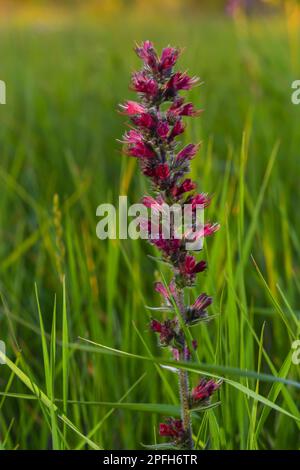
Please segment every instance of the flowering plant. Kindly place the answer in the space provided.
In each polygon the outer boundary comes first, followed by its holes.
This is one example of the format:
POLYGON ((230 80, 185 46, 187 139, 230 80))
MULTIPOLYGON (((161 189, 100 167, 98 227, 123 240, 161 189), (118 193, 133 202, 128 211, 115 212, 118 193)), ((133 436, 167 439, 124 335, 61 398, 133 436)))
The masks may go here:
MULTIPOLYGON (((190 170, 190 164, 199 149, 199 144, 189 144, 181 148, 177 139, 185 130, 184 117, 196 117, 202 112, 195 109, 192 103, 186 102, 179 92, 189 90, 199 82, 198 78, 189 76, 186 72, 175 72, 174 67, 181 51, 177 48, 165 47, 159 57, 151 41, 145 41, 134 50, 144 63, 140 71, 133 73, 131 87, 138 95, 139 101, 126 101, 121 107, 123 113, 129 117, 132 125, 131 129, 124 134, 125 153, 139 160, 141 171, 150 180, 153 196, 145 196, 142 203, 156 213, 162 213, 164 204, 179 204, 181 208, 188 204, 193 214, 197 206, 204 208, 210 204, 210 197, 205 193, 198 193, 196 183, 185 176, 190 170)), ((200 294, 191 306, 185 304, 185 289, 195 285, 196 276, 207 268, 205 260, 197 261, 194 255, 187 252, 185 243, 191 230, 195 228, 195 220, 181 238, 174 235, 168 238, 163 236, 162 230, 158 230, 158 236, 151 237, 151 224, 145 223, 149 241, 158 248, 164 261, 169 264, 173 276, 169 287, 158 281, 155 285, 155 289, 162 297, 165 310, 173 313, 173 317, 161 321, 153 318, 150 323, 150 327, 158 336, 160 346, 169 348, 176 361, 190 361, 192 353, 191 349, 197 349, 197 341, 189 342, 185 332, 188 327, 208 319, 207 310, 213 299, 204 293, 200 294)), ((182 449, 193 449, 191 414, 191 410, 209 405, 211 396, 220 387, 220 382, 203 378, 197 386, 190 391, 188 374, 186 370, 178 368, 181 406, 181 419, 168 418, 165 423, 160 424, 159 434, 169 438, 173 446, 182 449)), ((219 224, 205 223, 200 230, 195 229, 195 236, 207 237, 218 230, 219 224)))

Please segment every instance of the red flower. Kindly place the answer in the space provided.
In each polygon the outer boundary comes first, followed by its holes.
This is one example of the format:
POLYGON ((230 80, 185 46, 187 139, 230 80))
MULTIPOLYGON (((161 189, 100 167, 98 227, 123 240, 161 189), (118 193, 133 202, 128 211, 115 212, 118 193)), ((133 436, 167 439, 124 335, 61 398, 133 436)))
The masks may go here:
POLYGON ((199 295, 197 299, 196 299, 194 303, 191 307, 192 308, 199 311, 202 311, 208 307, 212 302, 212 297, 207 296, 204 292, 203 294, 199 295))
POLYGON ((168 257, 178 254, 181 244, 182 239, 173 237, 169 238, 164 238, 163 233, 163 227, 161 223, 157 224, 153 223, 154 222, 147 219, 143 219, 141 222, 143 231, 148 233, 148 239, 150 243, 154 245, 163 252, 164 256, 168 257))
POLYGON ((176 238, 170 239, 166 239, 161 238, 157 239, 153 239, 149 241, 156 246, 159 250, 163 251, 165 256, 170 256, 177 253, 180 248, 181 244, 181 240, 176 238))
POLYGON ((164 201, 162 201, 158 196, 155 200, 153 197, 149 196, 145 196, 144 198, 143 196, 142 203, 148 208, 150 208, 156 212, 161 212, 163 211, 163 207, 164 201))
POLYGON ((170 345, 170 344, 176 335, 175 328, 177 323, 173 320, 167 320, 163 322, 162 323, 154 319, 152 319, 150 323, 150 327, 154 332, 159 334, 159 339, 160 343, 162 346, 166 346, 170 345))
POLYGON ((154 128, 155 124, 155 120, 154 119, 151 115, 150 113, 143 113, 132 117, 132 120, 135 125, 149 129, 154 128))
POLYGON ((197 206, 201 206, 206 207, 209 205, 211 200, 207 193, 199 193, 201 194, 197 194, 191 198, 187 201, 191 205, 193 209, 197 206))
POLYGON ((220 226, 218 223, 210 224, 212 223, 208 223, 204 225, 204 237, 209 236, 213 234, 217 231, 219 230, 220 226))
POLYGON ((190 77, 185 73, 180 72, 176 72, 170 79, 167 84, 166 86, 167 90, 173 94, 181 90, 188 90, 192 88, 199 80, 197 77, 190 77))
POLYGON ((143 72, 137 72, 133 74, 132 79, 132 87, 136 92, 143 93, 152 97, 156 95, 158 90, 158 85, 156 81, 154 79, 150 78, 142 71, 143 72))
POLYGON ((184 274, 192 274, 194 271, 196 265, 196 261, 194 257, 190 255, 187 255, 184 262, 183 269, 184 274))
POLYGON ((183 133, 185 129, 185 126, 182 120, 180 119, 178 119, 174 125, 169 138, 171 140, 175 138, 177 136, 183 133))
POLYGON ((173 282, 171 283, 170 283, 169 287, 170 295, 169 293, 165 286, 160 282, 156 282, 155 285, 155 291, 161 294, 163 298, 167 301, 168 304, 171 304, 170 294, 173 296, 175 296, 176 292, 175 286, 173 282))
POLYGON ((201 321, 208 319, 208 314, 206 309, 211 305, 212 301, 212 297, 207 296, 204 292, 203 294, 199 295, 197 299, 195 301, 187 310, 187 319, 188 323, 193 324, 195 324, 201 321))
POLYGON ((177 110, 183 105, 184 101, 185 101, 183 97, 179 96, 177 96, 173 98, 173 101, 167 113, 170 117, 172 117, 177 114, 177 110))
POLYGON ((192 103, 188 103, 184 105, 177 110, 177 114, 181 116, 189 116, 193 117, 197 116, 201 114, 203 110, 196 110, 193 105, 192 103))
POLYGON ((197 184, 190 179, 185 179, 181 186, 184 192, 188 192, 194 190, 196 188, 197 184))
POLYGON ((124 142, 128 144, 142 143, 143 141, 143 135, 138 131, 133 129, 125 133, 124 137, 124 142))
POLYGON ((155 173, 156 164, 156 160, 155 158, 151 159, 150 158, 148 159, 141 159, 140 161, 142 174, 146 176, 151 178, 154 177, 155 173))
POLYGON ((207 265, 206 261, 202 260, 198 262, 195 267, 193 272, 195 273, 199 273, 204 271, 207 267, 207 265))
POLYGON ((157 333, 161 333, 162 329, 162 324, 158 321, 154 319, 152 320, 151 321, 150 326, 153 331, 157 333))
POLYGON ((167 47, 162 50, 162 52, 159 64, 159 69, 162 71, 169 71, 175 64, 177 60, 180 53, 180 51, 176 48, 171 47, 167 47))
POLYGON ((199 115, 200 113, 201 115, 202 110, 195 110, 194 106, 192 103, 188 103, 184 104, 184 99, 178 97, 170 107, 168 111, 168 114, 170 118, 174 117, 175 116, 190 116, 194 117, 199 115))
POLYGON ((186 275, 189 275, 198 273, 203 271, 206 269, 207 265, 205 261, 200 261, 197 263, 195 258, 191 255, 187 255, 185 258, 184 264, 182 266, 182 273, 186 275))
POLYGON ((197 185, 197 184, 190 179, 185 179, 180 186, 174 186, 171 190, 172 195, 177 198, 183 194, 187 192, 189 192, 195 189, 197 185))
POLYGON ((158 165, 155 171, 155 176, 160 180, 166 180, 169 178, 170 174, 170 172, 168 164, 165 163, 163 164, 158 165))
POLYGON ((137 114, 140 114, 145 112, 147 110, 141 104, 134 101, 127 100, 124 105, 120 105, 121 109, 122 109, 124 114, 126 114, 130 116, 137 114))
POLYGON ((165 286, 160 282, 156 282, 155 285, 155 291, 159 293, 167 300, 169 300, 169 294, 165 286))
POLYGON ((196 154, 200 146, 200 144, 189 144, 181 150, 177 155, 176 158, 176 162, 180 162, 182 160, 191 160, 196 154))
POLYGON ((167 122, 165 121, 160 121, 157 126, 156 129, 156 131, 160 138, 164 139, 168 136, 170 129, 170 128, 167 122))
POLYGON ((208 380, 206 378, 202 378, 198 386, 193 389, 191 393, 192 398, 195 404, 196 403, 206 401, 210 398, 215 391, 219 388, 221 384, 220 382, 216 382, 212 379, 208 380))
POLYGON ((151 158, 155 156, 155 154, 152 148, 148 145, 142 142, 137 142, 129 146, 128 151, 128 155, 139 158, 151 158))
POLYGON ((154 71, 156 71, 158 67, 158 57, 152 42, 148 40, 143 42, 140 46, 138 44, 135 49, 135 50, 137 54, 144 62, 146 64, 154 71))
POLYGON ((168 418, 165 423, 160 423, 159 428, 159 432, 160 436, 173 438, 177 441, 182 439, 184 436, 185 432, 183 426, 183 424, 181 420, 172 418, 168 418))

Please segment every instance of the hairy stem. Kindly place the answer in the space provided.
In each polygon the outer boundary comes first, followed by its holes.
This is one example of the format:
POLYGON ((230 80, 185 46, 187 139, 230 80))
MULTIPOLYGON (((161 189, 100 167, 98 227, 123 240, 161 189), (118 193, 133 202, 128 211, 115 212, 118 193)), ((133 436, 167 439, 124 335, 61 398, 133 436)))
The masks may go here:
MULTIPOLYGON (((179 386, 181 406, 181 415, 184 431, 185 429, 187 439, 186 440, 186 449, 193 449, 192 428, 191 418, 190 414, 189 397, 189 377, 188 372, 182 369, 179 369, 179 386)), ((179 291, 178 289, 177 301, 178 307, 183 320, 185 320, 184 292, 181 288, 179 291)), ((186 342, 185 340, 181 359, 185 361, 189 361, 189 355, 186 342)))
POLYGON ((190 450, 194 449, 193 448, 192 429, 190 414, 189 409, 189 390, 188 375, 187 371, 181 369, 179 372, 179 384, 181 404, 181 417, 184 429, 187 437, 186 442, 186 448, 190 450))

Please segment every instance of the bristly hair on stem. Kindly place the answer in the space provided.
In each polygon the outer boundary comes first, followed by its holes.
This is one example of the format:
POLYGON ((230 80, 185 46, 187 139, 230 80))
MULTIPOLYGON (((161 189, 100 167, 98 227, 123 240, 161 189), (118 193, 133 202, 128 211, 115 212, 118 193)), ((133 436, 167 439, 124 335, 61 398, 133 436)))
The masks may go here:
MULTIPOLYGON (((185 130, 184 117, 195 117, 201 114, 201 110, 197 110, 191 102, 186 102, 180 92, 189 90, 200 82, 198 78, 189 76, 186 72, 174 71, 174 67, 181 52, 178 48, 168 46, 163 49, 159 56, 152 42, 147 40, 135 47, 136 54, 144 62, 141 70, 132 74, 131 89, 137 93, 138 101, 129 100, 120 106, 122 113, 128 116, 131 122, 131 129, 125 133, 123 139, 125 154, 139 160, 141 171, 151 182, 152 195, 145 196, 142 202, 146 207, 159 213, 163 211, 164 204, 179 204, 182 208, 189 204, 193 211, 196 206, 207 207, 211 198, 205 193, 197 193, 197 184, 186 176, 190 169, 190 165, 201 145, 192 143, 181 147, 178 138, 185 130)), ((186 336, 186 328, 208 319, 207 309, 212 302, 212 298, 205 293, 201 293, 191 305, 185 305, 185 289, 195 285, 196 276, 207 268, 205 260, 199 260, 186 249, 187 233, 180 238, 173 236, 168 239, 163 236, 160 229, 158 237, 151 237, 151 225, 146 223, 149 242, 159 250, 164 261, 168 263, 172 272, 172 279, 168 287, 159 281, 155 285, 155 289, 162 297, 162 311, 170 312, 173 317, 160 320, 152 319, 150 323, 151 330, 157 333, 160 346, 169 348, 175 360, 188 362, 191 358, 190 346, 197 349, 197 340, 190 342, 186 336)), ((210 405, 211 396, 220 386, 220 382, 203 378, 197 386, 191 390, 189 386, 189 375, 187 371, 178 369, 181 410, 181 419, 167 418, 159 427, 159 434, 169 439, 172 446, 179 449, 194 449, 191 415, 191 410, 197 410, 210 405)), ((201 232, 202 237, 210 236, 218 230, 219 224, 204 223, 201 232)))

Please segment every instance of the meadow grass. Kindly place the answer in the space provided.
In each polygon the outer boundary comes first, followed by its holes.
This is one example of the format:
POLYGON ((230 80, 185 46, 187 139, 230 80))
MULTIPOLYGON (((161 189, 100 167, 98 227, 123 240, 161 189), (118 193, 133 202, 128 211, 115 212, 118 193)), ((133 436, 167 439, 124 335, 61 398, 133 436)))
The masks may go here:
POLYGON ((187 48, 179 65, 202 78, 204 85, 191 91, 192 102, 206 110, 200 119, 189 123, 185 141, 203 141, 202 150, 193 165, 193 175, 202 190, 215 194, 208 218, 223 225, 214 239, 206 242, 205 253, 210 269, 189 295, 207 291, 214 295, 212 324, 194 327, 193 332, 199 343, 198 356, 189 366, 195 385, 200 373, 225 378, 220 394, 221 406, 194 416, 195 441, 198 449, 298 449, 300 444, 299 367, 291 363, 291 342, 299 336, 299 313, 300 219, 298 215, 299 187, 300 109, 290 103, 291 82, 299 77, 299 37, 286 18, 265 18, 235 23, 227 19, 213 17, 149 20, 133 17, 109 22, 53 27, 6 28, 0 32, 1 78, 7 85, 7 105, 1 107, 0 290, 1 294, 0 339, 7 343, 7 365, 0 366, 0 448, 5 449, 81 449, 86 448, 133 449, 156 442, 157 425, 163 415, 178 415, 177 376, 160 365, 173 365, 163 351, 158 359, 154 335, 148 333, 149 312, 144 305, 158 306, 159 296, 153 292, 153 280, 168 271, 147 256, 155 251, 143 241, 99 241, 95 235, 97 206, 103 202, 117 202, 119 194, 128 194, 130 202, 138 202, 148 189, 138 173, 135 160, 123 157, 117 140, 124 132, 124 119, 116 113, 117 104, 133 94, 128 90, 129 74, 138 66, 132 50, 133 42, 149 38, 159 47, 169 43, 187 48))

